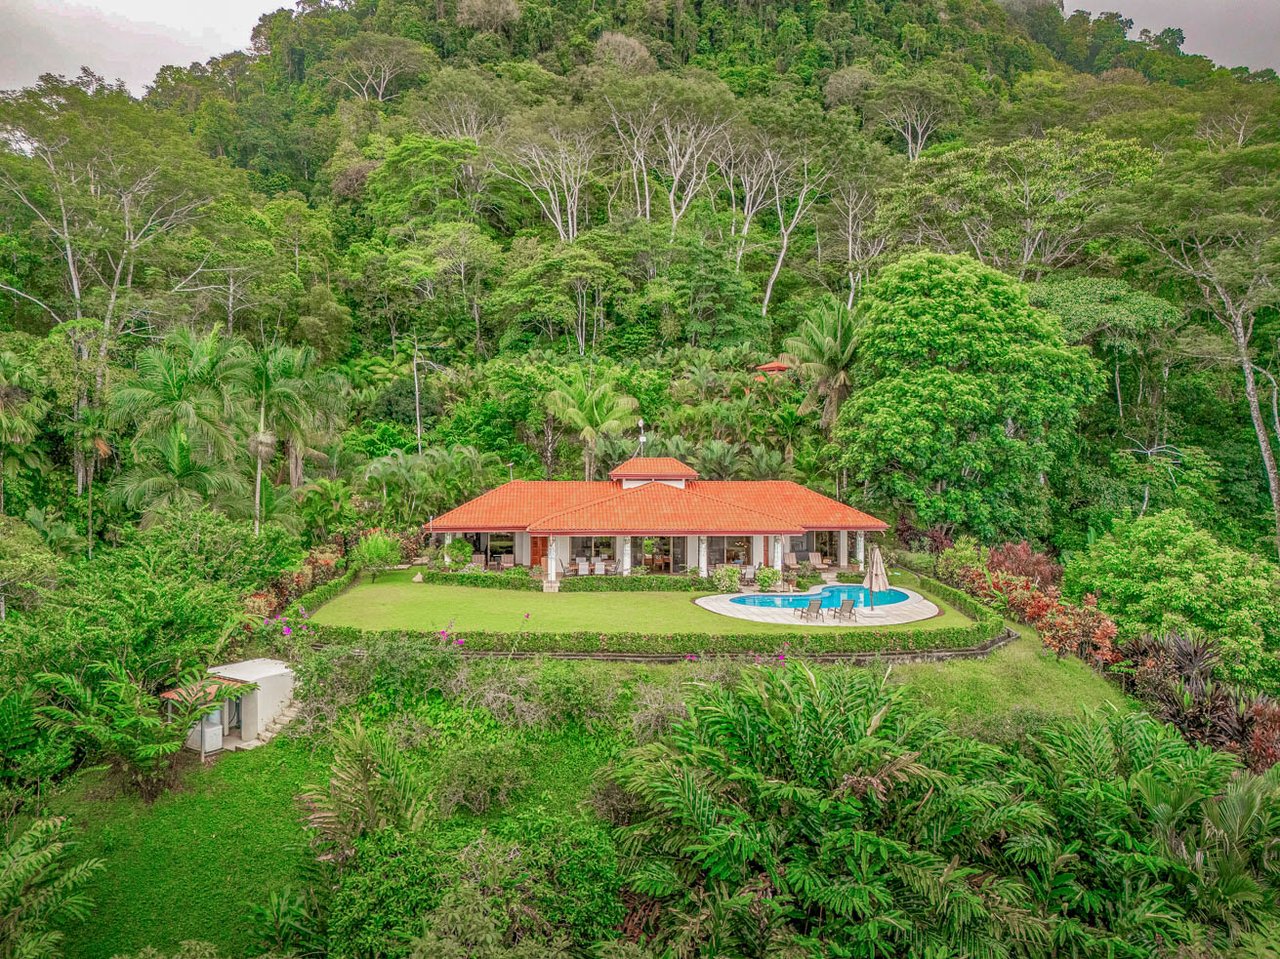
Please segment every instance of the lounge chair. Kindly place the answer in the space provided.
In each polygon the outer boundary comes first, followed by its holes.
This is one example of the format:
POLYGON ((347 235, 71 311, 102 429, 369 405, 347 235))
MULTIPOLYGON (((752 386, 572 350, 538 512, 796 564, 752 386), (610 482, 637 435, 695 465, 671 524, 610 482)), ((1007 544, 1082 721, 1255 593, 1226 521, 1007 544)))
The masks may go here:
POLYGON ((595 561, 593 568, 593 575, 605 575, 605 563, 602 561, 595 561))
POLYGON ((843 600, 838 609, 832 611, 832 618, 836 621, 846 621, 856 623, 857 619, 856 607, 852 600, 843 600))
POLYGON ((797 615, 801 621, 822 621, 824 615, 821 606, 821 599, 811 599, 807 607, 797 609, 797 615))
POLYGON ((808 560, 815 570, 825 570, 830 568, 823 560, 822 554, 816 552, 810 552, 808 555, 808 560))
POLYGON ((513 569, 515 564, 514 554, 503 554, 500 558, 500 567, 504 570, 513 569))
POLYGON ((798 569, 800 564, 797 560, 795 553, 789 552, 784 555, 783 562, 783 569, 798 569))

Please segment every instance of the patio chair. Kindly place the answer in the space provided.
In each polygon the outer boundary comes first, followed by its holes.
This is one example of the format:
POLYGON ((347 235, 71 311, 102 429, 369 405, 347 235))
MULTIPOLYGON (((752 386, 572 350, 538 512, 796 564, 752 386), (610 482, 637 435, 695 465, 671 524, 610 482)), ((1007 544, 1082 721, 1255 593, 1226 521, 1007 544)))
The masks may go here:
POLYGON ((825 570, 831 568, 824 562, 821 554, 817 552, 810 552, 808 555, 808 560, 815 570, 825 570))
POLYGON ((743 568, 740 583, 744 585, 754 584, 756 580, 757 567, 749 565, 743 568))
POLYGON ((784 554, 783 563, 784 569, 795 569, 799 568, 799 562, 797 561, 796 554, 792 552, 784 554))
POLYGON ((577 575, 582 576, 590 575, 590 564, 584 559, 579 559, 576 561, 577 575))
POLYGON ((485 557, 483 553, 477 552, 473 552, 471 559, 471 564, 484 569, 485 563, 485 557))
POLYGON ((857 619, 856 607, 853 600, 843 600, 838 609, 832 611, 832 618, 836 621, 846 621, 856 623, 857 619))
POLYGON ((593 568, 593 575, 605 575, 605 563, 602 561, 595 561, 593 568))
POLYGON ((823 617, 823 612, 820 599, 811 599, 806 608, 800 608, 796 611, 798 616, 801 621, 822 621, 823 617))
POLYGON ((500 563, 501 569, 505 570, 514 569, 514 554, 503 554, 500 558, 500 563))

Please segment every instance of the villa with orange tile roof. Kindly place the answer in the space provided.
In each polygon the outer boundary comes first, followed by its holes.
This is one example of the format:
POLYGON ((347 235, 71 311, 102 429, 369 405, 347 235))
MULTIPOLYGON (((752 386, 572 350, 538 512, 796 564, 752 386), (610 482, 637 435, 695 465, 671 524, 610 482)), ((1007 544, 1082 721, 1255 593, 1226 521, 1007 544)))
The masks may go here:
POLYGON ((791 481, 704 481, 694 469, 671 457, 634 457, 611 471, 607 481, 510 481, 430 521, 429 531, 447 540, 464 535, 473 545, 475 561, 486 565, 542 567, 548 581, 579 572, 631 574, 639 564, 658 572, 698 571, 704 576, 717 565, 772 566, 781 572, 787 557, 821 553, 829 563, 848 568, 852 533, 854 562, 863 566, 866 533, 887 530, 884 521, 791 481))

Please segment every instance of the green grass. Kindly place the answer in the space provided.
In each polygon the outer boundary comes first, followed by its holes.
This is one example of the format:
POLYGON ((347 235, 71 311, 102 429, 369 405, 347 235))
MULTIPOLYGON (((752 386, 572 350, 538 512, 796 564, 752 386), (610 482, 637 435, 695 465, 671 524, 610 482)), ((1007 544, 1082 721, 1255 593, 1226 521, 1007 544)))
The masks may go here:
POLYGON ((893 667, 890 680, 906 685, 925 704, 950 715, 957 731, 998 740, 1018 738, 1025 727, 1044 718, 1074 716, 1083 709, 1130 708, 1133 703, 1117 687, 1076 658, 1060 659, 1045 652, 1032 628, 1010 623, 1020 633, 1020 638, 983 659, 954 660, 943 663, 923 663, 893 667))
MULTIPOLYGON (((311 616, 317 623, 373 630, 406 629, 429 631, 451 627, 456 630, 564 632, 568 631, 705 633, 709 635, 831 631, 832 627, 761 623, 729 617, 703 609, 692 602, 699 594, 684 592, 643 592, 557 593, 521 592, 413 583, 410 569, 380 575, 376 583, 360 582, 323 606, 311 616)), ((971 620, 935 599, 943 614, 922 622, 874 627, 874 632, 966 626, 971 620)), ((892 583, 921 591, 918 578, 909 572, 895 572, 892 583)))
MULTIPOLYGON (((308 784, 323 779, 328 765, 323 750, 313 755, 306 744, 281 739, 251 752, 224 756, 210 767, 188 769, 182 788, 147 807, 132 798, 109 795, 100 775, 82 776, 51 804, 54 812, 70 815, 83 832, 82 855, 102 857, 107 864, 89 891, 95 903, 90 920, 71 929, 64 955, 97 959, 137 951, 149 944, 167 950, 188 939, 210 940, 227 956, 255 955, 249 904, 263 903, 270 892, 300 881, 307 859, 295 796, 308 784)), ((889 681, 903 684, 924 703, 946 714, 957 731, 1014 742, 1047 717, 1077 715, 1082 708, 1127 707, 1128 702, 1114 687, 1077 660, 1059 660, 1044 653, 1034 635, 1024 629, 1021 638, 987 658, 893 667, 889 681)), ((457 834, 461 843, 477 828, 535 808, 565 811, 581 808, 599 768, 626 746, 626 730, 591 733, 577 726, 501 730, 485 719, 455 721, 469 710, 461 707, 416 707, 437 731, 421 747, 407 747, 429 782, 451 750, 466 749, 475 741, 475 724, 510 743, 516 754, 528 757, 532 781, 507 807, 478 818, 463 814, 437 826, 457 834)), ((560 664, 566 669, 585 671, 596 685, 628 688, 641 679, 660 680, 698 674, 707 664, 652 665, 581 662, 560 664)), ((365 701, 365 719, 402 729, 409 714, 388 694, 365 701)), ((513 598, 485 592, 485 599, 513 598)), ((613 598, 603 594, 578 599, 613 598)))
POLYGON ((187 769, 182 787, 148 806, 132 797, 122 796, 97 773, 79 777, 69 790, 52 801, 53 812, 70 816, 81 832, 80 855, 103 859, 106 864, 87 891, 94 904, 89 921, 68 928, 65 956, 102 959, 151 946, 171 950, 187 939, 209 940, 232 956, 256 955, 249 912, 251 904, 264 904, 270 892, 297 882, 309 856, 294 797, 307 785, 323 779, 327 762, 303 747, 279 740, 250 752, 225 755, 210 767, 187 769))

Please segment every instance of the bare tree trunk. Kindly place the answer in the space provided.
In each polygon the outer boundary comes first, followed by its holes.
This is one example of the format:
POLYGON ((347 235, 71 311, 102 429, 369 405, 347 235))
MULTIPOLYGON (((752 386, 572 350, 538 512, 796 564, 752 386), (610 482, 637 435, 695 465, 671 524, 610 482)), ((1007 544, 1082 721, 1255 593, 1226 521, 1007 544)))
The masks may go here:
POLYGON ((255 446, 254 452, 255 464, 254 511, 254 536, 256 537, 260 535, 261 515, 262 458, 263 451, 261 447, 263 434, 265 430, 265 401, 261 401, 258 429, 258 442, 255 446))
POLYGON ((91 460, 87 465, 86 473, 87 513, 87 557, 92 560, 95 535, 93 521, 93 484, 94 464, 91 460))
POLYGON ((417 446, 417 451, 420 456, 423 450, 422 441, 422 423, 420 389, 418 340, 415 332, 414 339, 414 347, 412 360, 414 388, 415 410, 415 423, 417 446))
POLYGON ((1232 325, 1232 335, 1238 352, 1245 381, 1245 391, 1263 462, 1263 466, 1267 476, 1275 529, 1275 543, 1278 557, 1280 554, 1280 476, 1268 428, 1261 411, 1253 365, 1248 346, 1248 339, 1242 322, 1236 319, 1232 325))

